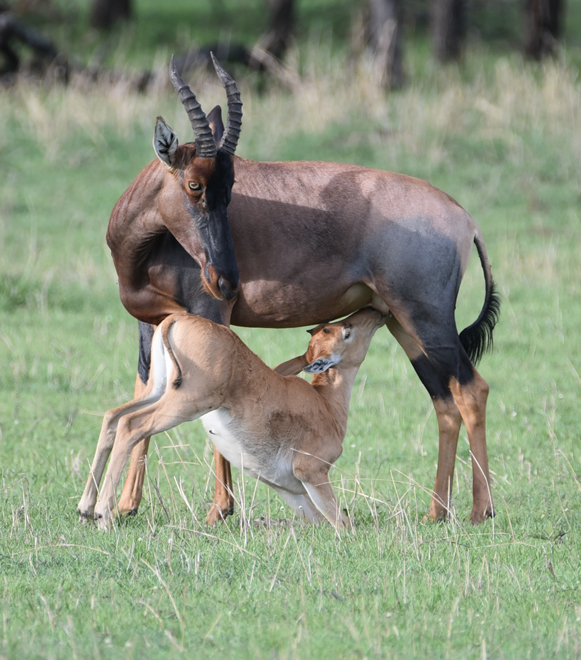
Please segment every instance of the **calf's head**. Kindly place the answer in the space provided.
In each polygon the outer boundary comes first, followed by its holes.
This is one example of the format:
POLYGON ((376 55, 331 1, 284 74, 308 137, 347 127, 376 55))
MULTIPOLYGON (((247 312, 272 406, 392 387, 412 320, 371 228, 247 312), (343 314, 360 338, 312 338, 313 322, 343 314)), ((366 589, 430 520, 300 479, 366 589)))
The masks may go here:
POLYGON ((331 323, 322 324, 309 331, 311 337, 308 348, 305 354, 282 364, 277 367, 276 371, 283 375, 295 375, 302 371, 313 374, 322 373, 334 367, 341 369, 359 368, 364 359, 375 331, 385 323, 386 317, 379 311, 369 307, 358 311, 342 321, 331 323))
POLYGON ((214 66, 227 94, 228 108, 226 126, 223 132, 213 132, 209 121, 188 85, 183 82, 176 69, 173 56, 170 67, 170 78, 189 117, 196 142, 179 145, 177 134, 158 116, 152 144, 159 159, 168 170, 159 203, 159 211, 167 228, 200 266, 203 286, 210 295, 220 300, 233 300, 238 293, 239 275, 229 225, 227 210, 234 181, 234 170, 232 160, 239 137, 242 117, 240 96, 235 83, 212 55, 214 66))

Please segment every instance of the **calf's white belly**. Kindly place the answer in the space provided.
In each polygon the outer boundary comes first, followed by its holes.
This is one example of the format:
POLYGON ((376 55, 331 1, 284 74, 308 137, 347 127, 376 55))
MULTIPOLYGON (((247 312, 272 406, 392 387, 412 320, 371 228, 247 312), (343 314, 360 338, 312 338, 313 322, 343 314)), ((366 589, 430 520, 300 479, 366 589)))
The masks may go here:
POLYGON ((245 432, 232 419, 229 412, 226 408, 221 407, 204 415, 200 418, 210 439, 223 457, 236 467, 243 470, 251 476, 297 494, 306 492, 301 482, 294 476, 292 466, 292 454, 285 455, 280 451, 275 462, 267 459, 272 455, 267 452, 263 452, 265 458, 260 458, 260 449, 250 436, 245 438, 245 432))

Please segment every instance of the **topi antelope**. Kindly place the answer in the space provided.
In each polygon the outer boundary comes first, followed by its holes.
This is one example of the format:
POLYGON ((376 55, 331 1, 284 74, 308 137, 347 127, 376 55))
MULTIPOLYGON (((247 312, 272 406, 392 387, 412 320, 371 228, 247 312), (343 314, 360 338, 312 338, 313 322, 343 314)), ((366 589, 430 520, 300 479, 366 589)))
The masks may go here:
MULTIPOLYGON (((439 424, 439 452, 437 474, 428 516, 434 519, 445 518, 449 509, 457 444, 462 420, 467 428, 473 464, 473 504, 470 520, 477 524, 494 514, 489 475, 485 428, 488 385, 473 366, 492 344, 492 333, 498 317, 499 304, 482 235, 476 223, 453 198, 423 181, 404 175, 345 164, 318 162, 255 162, 232 157, 235 180, 228 215, 231 238, 208 227, 197 248, 189 248, 183 238, 196 221, 192 208, 201 201, 206 180, 197 144, 179 144, 168 127, 155 131, 154 144, 158 159, 147 166, 113 208, 107 235, 118 273, 121 298, 128 311, 140 321, 139 375, 135 390, 141 391, 149 373, 152 327, 179 308, 226 325, 281 328, 316 324, 345 316, 367 305, 389 315, 387 326, 406 353, 433 402, 439 424), (457 294, 475 244, 483 270, 485 287, 484 305, 476 321, 458 335, 454 315, 457 294), (237 298, 223 294, 204 264, 204 236, 211 236, 215 247, 230 256, 233 243, 240 276, 237 298), (137 259, 124 245, 140 245, 137 259), (148 223, 160 228, 158 235, 147 230, 148 223), (190 184, 201 187, 194 193, 190 184)), ((136 513, 140 502, 149 440, 145 439, 136 446, 118 508, 125 513, 136 513)), ((216 452, 216 491, 208 522, 214 523, 233 510, 229 464, 216 452)), ((228 119, 224 130, 218 106, 207 116, 216 144, 222 144, 233 123, 228 119)), ((222 273, 235 292, 235 277, 222 273)))
POLYGON ((350 522, 340 510, 328 477, 330 468, 340 455, 347 427, 349 403, 354 380, 375 332, 387 319, 375 309, 366 308, 339 322, 321 325, 310 331, 312 336, 306 354, 281 364, 274 372, 228 328, 194 315, 171 315, 158 326, 152 340, 152 364, 146 388, 141 396, 106 413, 91 470, 78 510, 82 519, 96 518, 101 529, 109 527, 113 519, 116 488, 132 448, 146 437, 168 430, 183 422, 201 418, 209 436, 221 454, 232 464, 272 487, 299 516, 311 522, 319 522, 324 516, 337 528, 350 527, 350 522), (97 502, 97 488, 111 450, 111 460, 97 502), (295 376, 302 370, 314 374, 311 384, 295 376))

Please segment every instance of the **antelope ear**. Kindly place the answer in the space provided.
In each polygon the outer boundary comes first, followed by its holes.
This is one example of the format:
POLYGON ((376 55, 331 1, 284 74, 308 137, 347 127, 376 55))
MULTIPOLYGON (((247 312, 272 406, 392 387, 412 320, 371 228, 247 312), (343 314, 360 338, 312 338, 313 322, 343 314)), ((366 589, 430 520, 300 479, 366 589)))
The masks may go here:
POLYGON ((275 367, 274 371, 279 374, 285 376, 296 376, 306 367, 308 363, 306 355, 302 355, 282 363, 276 367, 275 367))
POLYGON ((154 133, 153 144, 157 157, 170 169, 173 165, 174 156, 178 146, 178 138, 176 133, 167 124, 162 117, 157 117, 154 133))
POLYGON ((221 108, 218 104, 210 112, 207 116, 207 119, 215 141, 217 146, 219 147, 224 131, 224 125, 222 121, 221 108))
POLYGON ((304 367, 305 372, 313 374, 322 373, 326 371, 337 364, 340 360, 336 360, 328 358, 318 358, 318 359, 304 367))

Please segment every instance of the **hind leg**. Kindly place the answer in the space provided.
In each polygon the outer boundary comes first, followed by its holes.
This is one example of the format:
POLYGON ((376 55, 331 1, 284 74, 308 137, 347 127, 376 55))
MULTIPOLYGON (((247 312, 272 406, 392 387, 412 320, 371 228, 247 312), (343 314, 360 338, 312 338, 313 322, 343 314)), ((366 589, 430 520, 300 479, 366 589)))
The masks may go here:
MULTIPOLYGON (((135 446, 132 452, 129 468, 118 505, 119 513, 130 515, 136 515, 142 498, 142 491, 144 480, 147 457, 150 442, 150 438, 146 437, 135 446)), ((138 372, 135 385, 135 398, 140 397, 144 391, 148 380, 151 362, 151 347, 155 326, 139 321, 139 351, 138 372)))
POLYGON ((488 385, 473 366, 460 343, 455 327, 450 324, 426 323, 427 312, 420 328, 408 322, 409 328, 405 328, 394 317, 388 320, 387 325, 407 354, 416 372, 431 396, 438 419, 439 433, 439 451, 437 476, 429 512, 430 519, 445 518, 448 511, 453 480, 455 458, 461 421, 464 421, 468 434, 472 456, 473 476, 473 506, 470 519, 473 524, 477 524, 494 515, 494 510, 491 492, 487 453, 485 427, 486 404, 488 393, 488 385))
POLYGON ((472 461, 473 475, 473 507, 470 517, 472 524, 478 524, 495 515, 491 491, 486 440, 486 405, 489 389, 488 385, 464 355, 465 364, 464 377, 460 379, 452 378, 450 382, 450 388, 465 424, 469 438, 472 461))
POLYGON ((405 351, 421 381, 431 396, 437 418, 439 430, 439 447, 437 471, 436 479, 428 515, 433 520, 445 519, 450 511, 451 499, 455 462, 459 433, 462 421, 461 413, 447 384, 446 377, 439 373, 425 356, 416 340, 409 335, 395 317, 390 317, 386 324, 390 331, 405 351))
POLYGON ((123 416, 152 404, 149 399, 142 397, 133 400, 117 408, 110 410, 105 414, 94 458, 85 488, 77 509, 82 520, 92 518, 98 493, 98 487, 106 464, 114 445, 119 422, 123 416))
POLYGON ((113 519, 115 507, 115 493, 125 465, 134 447, 145 438, 171 429, 186 421, 192 421, 205 413, 218 407, 220 401, 211 393, 201 393, 192 387, 185 391, 170 389, 157 401, 147 406, 123 416, 119 421, 110 461, 95 510, 95 516, 101 529, 109 527, 113 519))
MULTIPOLYGON (((136 445, 131 454, 131 458, 127 476, 124 485, 118 504, 118 509, 121 514, 128 515, 136 515, 142 498, 142 494, 148 450, 150 441, 150 437, 146 437, 136 445)), ((135 398, 139 397, 142 393, 146 386, 138 375, 136 379, 135 392, 135 398)))

